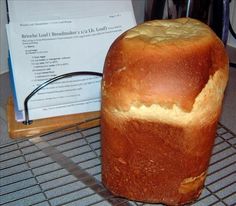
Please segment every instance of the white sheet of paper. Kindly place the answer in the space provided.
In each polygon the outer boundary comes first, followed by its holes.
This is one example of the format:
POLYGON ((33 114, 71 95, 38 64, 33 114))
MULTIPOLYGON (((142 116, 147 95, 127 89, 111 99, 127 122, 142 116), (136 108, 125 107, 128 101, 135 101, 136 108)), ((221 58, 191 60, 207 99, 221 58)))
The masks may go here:
MULTIPOLYGON (((7 29, 15 91, 18 110, 22 111, 25 98, 40 84, 51 78, 62 74, 79 71, 91 71, 102 72, 105 56, 112 42, 122 33, 136 24, 134 17, 133 12, 124 12, 114 13, 110 15, 91 17, 76 19, 69 19, 34 22, 12 22, 7 25, 7 29)), ((37 119, 54 116, 100 110, 100 78, 93 76, 83 76, 63 79, 43 89, 32 98, 29 105, 30 111, 30 119, 37 119)), ((22 120, 19 115, 16 120, 20 121, 22 120)))
POLYGON ((133 12, 133 8, 131 0, 7 0, 8 4, 9 16, 10 21, 13 22, 36 21, 42 21, 64 19, 72 19, 89 17, 94 16, 103 16, 108 15, 113 13, 126 12, 133 12))

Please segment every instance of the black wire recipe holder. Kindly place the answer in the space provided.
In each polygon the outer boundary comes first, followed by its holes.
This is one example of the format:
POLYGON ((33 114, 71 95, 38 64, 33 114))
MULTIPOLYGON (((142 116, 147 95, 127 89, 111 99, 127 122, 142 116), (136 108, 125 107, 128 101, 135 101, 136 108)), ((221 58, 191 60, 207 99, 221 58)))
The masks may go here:
MULTIPOLYGON (((8 103, 8 133, 11 138, 17 138, 30 137, 52 131, 55 129, 57 129, 81 122, 90 119, 94 119, 98 120, 100 116, 100 111, 94 112, 89 112, 77 114, 59 116, 57 117, 52 117, 45 119, 40 119, 34 121, 30 119, 29 110, 29 100, 38 92, 45 87, 54 82, 62 79, 74 76, 83 76, 88 75, 101 77, 104 75, 100 72, 86 71, 79 71, 75 72, 67 73, 57 76, 46 81, 41 84, 36 88, 25 98, 24 103, 24 108, 25 120, 22 122, 17 122, 15 119, 15 114, 14 110, 13 101, 11 97, 8 103)), ((99 123, 96 121, 96 125, 99 123)))

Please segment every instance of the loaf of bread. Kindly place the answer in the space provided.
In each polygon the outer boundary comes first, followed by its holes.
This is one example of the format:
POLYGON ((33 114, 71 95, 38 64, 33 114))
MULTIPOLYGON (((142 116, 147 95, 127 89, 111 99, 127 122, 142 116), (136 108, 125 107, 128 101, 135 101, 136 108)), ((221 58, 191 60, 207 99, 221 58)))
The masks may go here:
POLYGON ((217 123, 221 111, 222 101, 228 77, 228 59, 223 44, 213 31, 206 25, 197 20, 189 18, 181 18, 173 20, 155 20, 143 23, 129 30, 116 39, 109 49, 105 62, 102 89, 101 130, 102 138, 102 182, 113 194, 133 200, 154 203, 162 203, 170 205, 179 205, 192 202, 198 198, 203 187, 214 141, 217 123))

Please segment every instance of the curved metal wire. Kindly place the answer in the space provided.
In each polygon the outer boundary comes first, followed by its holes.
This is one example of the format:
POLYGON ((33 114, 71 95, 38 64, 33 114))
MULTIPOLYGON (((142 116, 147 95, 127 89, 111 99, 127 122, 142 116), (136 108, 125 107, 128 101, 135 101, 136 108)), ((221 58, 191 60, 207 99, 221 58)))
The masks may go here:
POLYGON ((24 102, 24 106, 25 120, 24 119, 23 124, 27 125, 32 124, 33 121, 29 119, 29 115, 28 102, 32 96, 33 96, 39 91, 48 85, 58 80, 69 77, 81 75, 91 75, 98 76, 102 77, 103 75, 102 73, 89 71, 82 71, 78 72, 73 72, 60 75, 48 80, 45 82, 41 84, 35 89, 25 98, 24 102))

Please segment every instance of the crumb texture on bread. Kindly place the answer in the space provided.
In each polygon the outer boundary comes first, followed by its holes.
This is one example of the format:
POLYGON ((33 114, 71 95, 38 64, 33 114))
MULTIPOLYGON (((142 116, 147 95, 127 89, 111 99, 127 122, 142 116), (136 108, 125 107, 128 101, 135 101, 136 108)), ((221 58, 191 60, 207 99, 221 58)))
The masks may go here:
POLYGON ((115 108, 111 109, 110 112, 112 112, 114 116, 122 116, 125 118, 131 118, 148 119, 154 121, 160 121, 171 124, 183 126, 204 124, 210 121, 215 121, 219 115, 225 87, 226 85, 226 77, 224 70, 216 71, 214 75, 210 77, 207 83, 200 93, 199 93, 194 102, 192 110, 189 113, 183 110, 175 104, 170 108, 164 107, 158 104, 153 104, 149 106, 142 105, 136 106, 131 105, 128 111, 121 111, 115 108))

